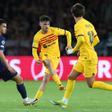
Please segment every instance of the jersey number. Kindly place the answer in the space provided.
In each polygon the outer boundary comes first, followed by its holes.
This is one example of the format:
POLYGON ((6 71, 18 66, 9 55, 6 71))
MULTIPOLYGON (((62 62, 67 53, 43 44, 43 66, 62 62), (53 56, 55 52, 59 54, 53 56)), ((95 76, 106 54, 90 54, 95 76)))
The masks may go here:
POLYGON ((94 39, 94 35, 93 31, 89 31, 88 34, 91 45, 92 44, 94 39))

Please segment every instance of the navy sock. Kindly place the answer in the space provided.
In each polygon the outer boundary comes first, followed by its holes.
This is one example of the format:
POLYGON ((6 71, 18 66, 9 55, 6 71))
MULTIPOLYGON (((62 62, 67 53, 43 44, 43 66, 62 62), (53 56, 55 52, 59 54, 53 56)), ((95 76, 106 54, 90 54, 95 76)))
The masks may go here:
POLYGON ((23 99, 27 97, 27 94, 24 84, 19 84, 21 85, 17 85, 17 88, 20 94, 23 99))

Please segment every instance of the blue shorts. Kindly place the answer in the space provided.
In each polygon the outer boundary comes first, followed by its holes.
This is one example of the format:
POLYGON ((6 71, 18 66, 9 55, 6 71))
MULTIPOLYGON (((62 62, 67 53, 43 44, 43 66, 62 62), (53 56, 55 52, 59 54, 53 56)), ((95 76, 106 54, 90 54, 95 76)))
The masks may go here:
POLYGON ((17 74, 16 70, 14 73, 12 73, 7 69, 7 67, 3 66, 5 65, 0 62, 0 78, 1 78, 5 81, 11 80, 11 79, 17 75, 17 74))

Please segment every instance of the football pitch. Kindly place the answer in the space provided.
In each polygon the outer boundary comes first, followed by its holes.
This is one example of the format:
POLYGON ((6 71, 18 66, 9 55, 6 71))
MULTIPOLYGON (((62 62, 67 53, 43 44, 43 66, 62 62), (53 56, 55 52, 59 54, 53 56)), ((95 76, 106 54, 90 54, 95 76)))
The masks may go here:
MULTIPOLYGON (((69 105, 67 109, 62 109, 61 107, 50 104, 49 100, 54 99, 52 100, 57 100, 61 98, 63 94, 63 92, 58 90, 54 82, 51 81, 47 86, 46 90, 43 96, 40 101, 36 105, 30 106, 24 106, 20 97, 20 96, 15 87, 15 83, 11 81, 5 83, 2 81, 0 81, 0 112, 112 112, 112 91, 108 91, 95 89, 91 89, 87 87, 86 82, 77 82, 75 89, 71 98, 69 102, 69 105)), ((30 97, 34 97, 35 94, 39 86, 41 81, 25 81, 26 88, 30 97)), ((64 85, 66 85, 66 82, 64 82, 64 85)))

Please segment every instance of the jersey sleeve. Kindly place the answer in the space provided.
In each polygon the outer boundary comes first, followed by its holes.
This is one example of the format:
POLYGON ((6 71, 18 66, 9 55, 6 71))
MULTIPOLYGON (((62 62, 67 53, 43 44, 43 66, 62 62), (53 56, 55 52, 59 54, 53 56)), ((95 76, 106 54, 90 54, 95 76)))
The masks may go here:
POLYGON ((66 34, 66 30, 59 28, 54 27, 53 29, 52 27, 53 32, 58 36, 61 35, 65 35, 66 34))
POLYGON ((39 44, 39 38, 37 33, 34 37, 32 47, 32 54, 35 60, 38 61, 39 59, 37 52, 39 44))
POLYGON ((34 48, 38 48, 39 44, 39 39, 38 34, 35 34, 33 41, 32 47, 34 48))
POLYGON ((95 47, 100 41, 96 31, 93 25, 93 35, 94 39, 92 45, 95 47))
POLYGON ((58 28, 54 28, 54 34, 58 35, 57 36, 61 35, 65 35, 67 39, 67 46, 71 46, 71 33, 68 31, 64 29, 58 28))

